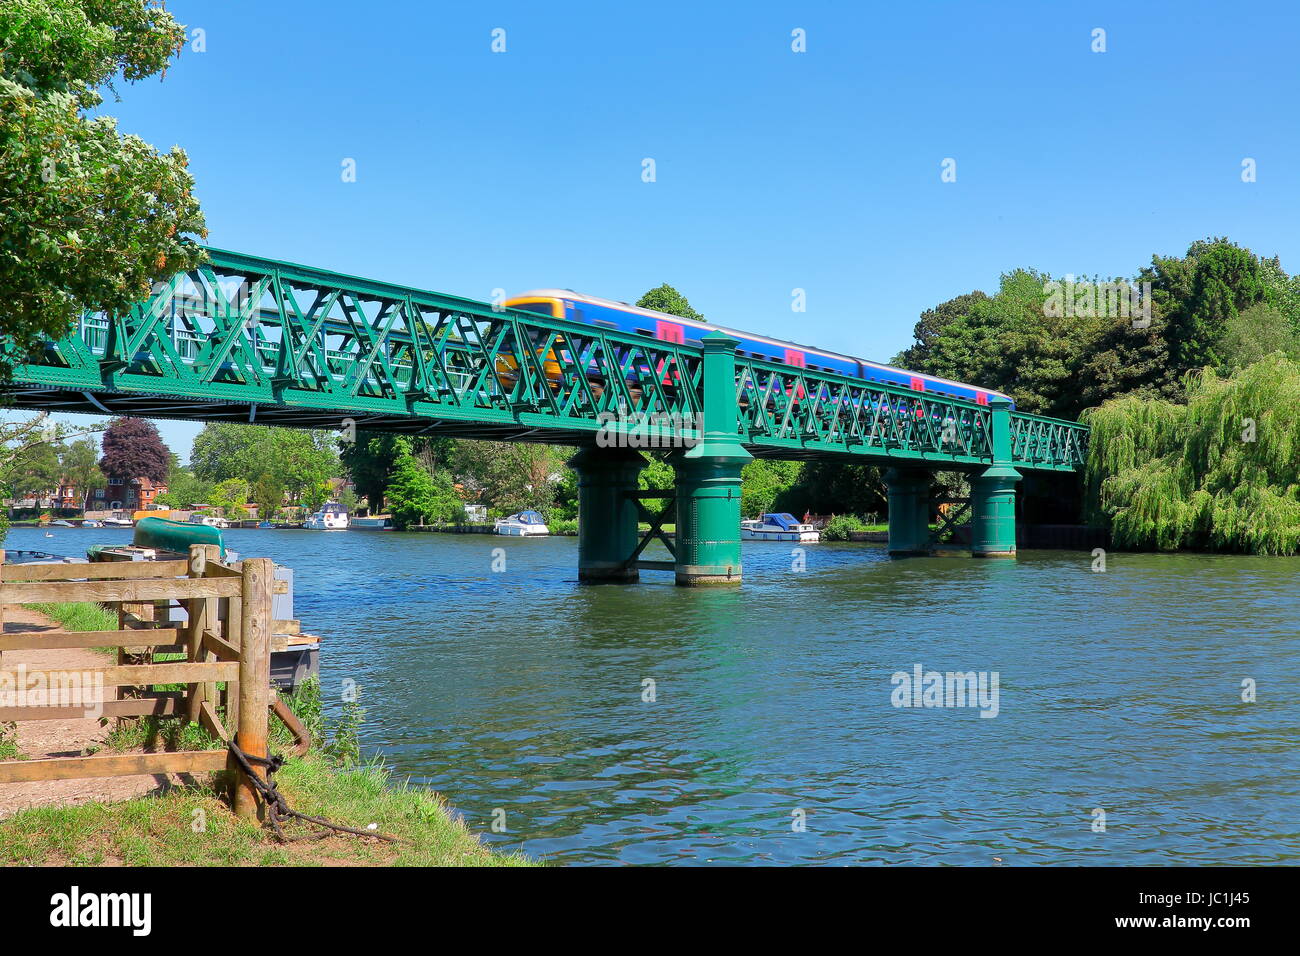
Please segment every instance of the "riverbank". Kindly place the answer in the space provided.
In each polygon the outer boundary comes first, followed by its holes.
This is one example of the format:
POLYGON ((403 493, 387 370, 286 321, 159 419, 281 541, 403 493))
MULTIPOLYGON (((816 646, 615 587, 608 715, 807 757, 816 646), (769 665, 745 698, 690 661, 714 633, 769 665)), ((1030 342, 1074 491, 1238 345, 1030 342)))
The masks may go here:
POLYGON ((377 764, 342 769, 318 752, 288 761, 275 779, 294 809, 362 830, 370 826, 398 838, 395 843, 347 835, 280 845, 267 830, 236 819, 219 792, 206 785, 176 787, 162 793, 116 803, 28 809, 0 821, 0 865, 189 866, 345 865, 352 866, 520 866, 537 865, 522 856, 491 851, 449 813, 442 799, 431 791, 395 782, 389 771, 377 764))
MULTIPOLYGON (((187 865, 519 866, 537 864, 520 855, 490 851, 446 806, 441 796, 426 788, 411 786, 380 764, 359 765, 339 754, 336 742, 288 760, 275 779, 293 809, 359 829, 371 828, 397 837, 395 844, 352 835, 280 845, 269 831, 235 819, 225 799, 224 773, 202 779, 144 776, 0 785, 0 865, 172 866, 187 865)), ((167 727, 153 718, 125 722, 115 730, 91 719, 23 722, 8 734, 0 726, 0 759, 36 759, 57 754, 135 751, 173 745, 183 733, 185 749, 219 748, 221 743, 168 720, 167 727)), ((91 604, 43 607, 47 615, 29 608, 7 607, 5 632, 57 629, 94 630, 109 613, 91 604)), ((80 669, 104 666, 105 655, 89 648, 72 650, 6 653, 5 664, 80 669), (41 653, 63 655, 58 660, 38 658, 41 653)), ((308 696, 291 702, 300 717, 320 731, 318 687, 314 684, 308 696)))

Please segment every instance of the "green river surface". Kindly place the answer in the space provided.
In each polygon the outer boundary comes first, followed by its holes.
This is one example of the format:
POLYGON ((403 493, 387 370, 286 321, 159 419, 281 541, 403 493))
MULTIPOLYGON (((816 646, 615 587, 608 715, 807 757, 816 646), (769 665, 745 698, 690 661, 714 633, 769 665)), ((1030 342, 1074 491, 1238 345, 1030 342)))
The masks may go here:
MULTIPOLYGON (((268 556, 295 569, 296 616, 323 639, 321 673, 328 712, 336 716, 345 679, 356 681, 366 713, 362 747, 412 780, 437 789, 487 843, 557 862, 663 864, 1206 864, 1295 863, 1300 855, 1300 636, 1297 558, 1111 553, 1101 574, 1087 552, 1022 552, 1016 561, 947 556, 893 560, 872 544, 806 544, 802 571, 790 544, 746 542, 742 588, 706 591, 674 587, 671 574, 645 572, 639 586, 578 586, 576 538, 525 540, 478 535, 234 530, 226 542, 245 556, 268 556), (997 707, 898 707, 893 674, 921 671, 998 673, 997 707), (492 571, 495 548, 504 548, 505 571, 492 571), (1242 701, 1246 680, 1255 681, 1256 702, 1242 701)), ((81 555, 90 542, 128 542, 130 530, 13 529, 4 546, 81 555)))

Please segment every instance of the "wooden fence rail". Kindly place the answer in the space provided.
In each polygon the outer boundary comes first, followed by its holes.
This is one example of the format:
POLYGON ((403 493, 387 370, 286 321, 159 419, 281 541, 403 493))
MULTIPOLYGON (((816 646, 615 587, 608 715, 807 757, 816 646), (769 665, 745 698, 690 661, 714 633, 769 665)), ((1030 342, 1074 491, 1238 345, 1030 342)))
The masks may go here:
MULTIPOLYGON (((87 717, 172 716, 200 724, 211 734, 229 744, 233 725, 235 745, 253 757, 267 756, 273 592, 277 591, 272 561, 262 558, 246 559, 237 567, 221 563, 217 546, 194 545, 188 560, 44 565, 5 564, 0 550, 0 723, 87 717), (5 606, 47 602, 95 602, 119 607, 119 629, 85 632, 51 631, 2 633, 5 606), (119 651, 117 664, 66 671, 34 669, 5 660, 5 652, 113 646, 119 651), (76 689, 138 688, 130 697, 67 701, 76 689), (172 622, 167 611, 173 601, 184 603, 187 621, 172 622), (22 703, 33 688, 44 688, 44 698, 36 704, 22 703), (152 691, 159 684, 185 684, 184 691, 152 691), (180 660, 154 661, 154 654, 183 654, 180 660), (218 715, 224 703, 225 723, 218 715)), ((227 749, 0 761, 0 784, 141 774, 237 771, 233 804, 238 815, 249 819, 259 814, 257 793, 227 749)))

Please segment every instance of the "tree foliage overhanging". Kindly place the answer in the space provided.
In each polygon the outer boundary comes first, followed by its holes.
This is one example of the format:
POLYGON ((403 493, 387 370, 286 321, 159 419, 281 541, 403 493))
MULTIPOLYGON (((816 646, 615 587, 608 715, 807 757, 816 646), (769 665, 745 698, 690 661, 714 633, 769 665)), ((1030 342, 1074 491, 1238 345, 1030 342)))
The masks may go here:
POLYGON ((0 5, 0 289, 0 333, 8 347, 0 356, 0 378, 10 374, 12 362, 47 339, 61 337, 83 310, 121 311, 148 295, 153 284, 199 264, 203 255, 193 239, 207 235, 183 151, 176 147, 164 155, 136 136, 120 134, 112 117, 86 115, 103 102, 99 91, 119 78, 131 83, 160 73, 184 45, 185 29, 152 0, 5 0, 0 5))

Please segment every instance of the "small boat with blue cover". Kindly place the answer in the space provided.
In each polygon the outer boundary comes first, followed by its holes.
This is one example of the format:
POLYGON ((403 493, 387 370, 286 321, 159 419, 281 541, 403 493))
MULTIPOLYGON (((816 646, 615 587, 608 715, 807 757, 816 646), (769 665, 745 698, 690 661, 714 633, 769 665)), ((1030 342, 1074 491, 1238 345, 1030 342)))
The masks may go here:
POLYGON ((813 525, 801 523, 789 513, 765 513, 758 519, 745 520, 741 522, 741 535, 742 539, 814 543, 820 541, 820 533, 813 525))

